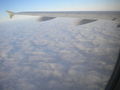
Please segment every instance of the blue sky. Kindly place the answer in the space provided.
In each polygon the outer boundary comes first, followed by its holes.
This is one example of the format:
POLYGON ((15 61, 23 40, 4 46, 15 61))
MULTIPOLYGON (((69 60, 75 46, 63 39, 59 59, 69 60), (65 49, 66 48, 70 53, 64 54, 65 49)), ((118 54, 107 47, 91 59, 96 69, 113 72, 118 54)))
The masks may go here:
POLYGON ((106 10, 104 11, 109 10, 119 10, 120 12, 120 0, 0 0, 0 16, 6 15, 5 11, 7 10, 18 11, 80 11, 87 10, 85 11, 93 10, 91 11, 95 10, 99 10, 101 11, 106 10))

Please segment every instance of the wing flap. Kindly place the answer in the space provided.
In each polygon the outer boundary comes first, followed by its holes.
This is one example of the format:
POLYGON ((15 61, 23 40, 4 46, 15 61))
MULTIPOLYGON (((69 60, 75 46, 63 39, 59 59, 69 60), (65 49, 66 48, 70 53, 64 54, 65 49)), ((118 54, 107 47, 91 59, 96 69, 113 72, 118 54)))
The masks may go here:
POLYGON ((84 19, 80 20, 77 24, 77 25, 81 25, 91 23, 97 21, 97 19, 84 19))
POLYGON ((40 21, 48 21, 53 19, 57 17, 41 17, 37 20, 40 21))

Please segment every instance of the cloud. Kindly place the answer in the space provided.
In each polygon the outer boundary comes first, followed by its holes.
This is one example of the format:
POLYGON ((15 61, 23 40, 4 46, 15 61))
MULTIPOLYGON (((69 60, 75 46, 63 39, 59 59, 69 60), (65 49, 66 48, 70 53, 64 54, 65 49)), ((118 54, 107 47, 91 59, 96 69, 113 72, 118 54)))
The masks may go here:
POLYGON ((119 32, 114 25, 117 25, 113 22, 102 20, 89 24, 81 26, 75 26, 74 28, 73 22, 77 19, 63 18, 57 18, 51 21, 42 23, 29 19, 31 20, 17 20, 14 22, 11 21, 4 24, 0 25, 2 29, 0 29, 1 32, 0 37, 1 37, 0 42, 0 59, 3 61, 0 70, 0 80, 3 84, 0 83, 6 89, 13 90, 13 86, 18 89, 20 88, 28 90, 38 89, 40 87, 41 90, 50 88, 54 90, 58 88, 65 90, 71 90, 76 89, 74 90, 86 89, 84 90, 102 89, 104 88, 110 76, 117 58, 119 42, 119 32), (103 27, 103 25, 106 26, 107 27, 103 27), (8 25, 8 27, 5 26, 8 25))

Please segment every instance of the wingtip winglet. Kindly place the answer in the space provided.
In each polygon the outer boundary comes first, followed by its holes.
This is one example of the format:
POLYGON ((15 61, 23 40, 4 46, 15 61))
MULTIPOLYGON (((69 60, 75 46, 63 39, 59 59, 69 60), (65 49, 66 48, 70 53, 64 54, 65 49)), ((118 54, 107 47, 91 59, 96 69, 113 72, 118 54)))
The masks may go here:
POLYGON ((14 12, 10 11, 6 10, 8 11, 6 11, 11 19, 13 18, 14 14, 14 12))

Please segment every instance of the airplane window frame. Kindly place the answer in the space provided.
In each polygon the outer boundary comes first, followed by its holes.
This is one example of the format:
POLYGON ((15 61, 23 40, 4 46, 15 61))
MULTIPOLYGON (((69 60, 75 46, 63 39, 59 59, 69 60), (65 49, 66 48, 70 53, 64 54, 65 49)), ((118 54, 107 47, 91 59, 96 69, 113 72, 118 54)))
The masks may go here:
POLYGON ((106 90, 120 90, 120 51, 119 49, 119 53, 117 61, 112 74, 110 79, 105 89, 106 90))

